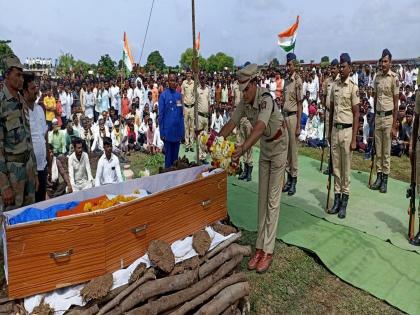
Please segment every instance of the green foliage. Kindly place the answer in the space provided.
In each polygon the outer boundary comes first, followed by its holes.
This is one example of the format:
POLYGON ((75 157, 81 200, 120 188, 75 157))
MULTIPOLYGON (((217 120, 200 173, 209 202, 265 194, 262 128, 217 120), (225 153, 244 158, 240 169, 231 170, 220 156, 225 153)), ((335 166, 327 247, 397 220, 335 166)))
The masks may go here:
POLYGON ((187 48, 181 55, 180 60, 180 64, 181 68, 192 68, 193 53, 193 49, 191 48, 187 48))
POLYGON ((323 56, 321 59, 321 60, 320 64, 321 68, 325 68, 328 67, 329 63, 330 65, 330 61, 328 56, 323 56))
POLYGON ((233 69, 234 67, 234 58, 230 56, 229 56, 222 52, 219 52, 215 55, 211 55, 207 60, 207 68, 206 70, 211 72, 224 70, 224 68, 233 69))
POLYGON ((146 68, 150 70, 161 70, 161 71, 166 67, 164 61, 164 60, 159 51, 158 52, 157 50, 150 53, 147 59, 146 68))
POLYGON ((111 57, 107 54, 102 56, 101 57, 98 63, 98 73, 102 74, 103 75, 108 79, 115 78, 117 74, 116 62, 113 59, 112 61, 111 57))
POLYGON ((277 58, 275 58, 270 62, 270 66, 273 68, 278 68, 280 66, 279 62, 277 58))
POLYGON ((5 70, 4 67, 3 60, 4 58, 13 54, 14 54, 13 50, 11 48, 7 43, 1 42, 0 43, 0 73, 1 73, 5 70))
POLYGON ((82 73, 83 75, 87 75, 89 70, 95 71, 96 69, 96 65, 87 63, 81 60, 76 60, 71 53, 66 53, 66 54, 62 54, 59 58, 57 66, 57 74, 60 76, 64 76, 69 74, 72 72, 78 73, 82 73))

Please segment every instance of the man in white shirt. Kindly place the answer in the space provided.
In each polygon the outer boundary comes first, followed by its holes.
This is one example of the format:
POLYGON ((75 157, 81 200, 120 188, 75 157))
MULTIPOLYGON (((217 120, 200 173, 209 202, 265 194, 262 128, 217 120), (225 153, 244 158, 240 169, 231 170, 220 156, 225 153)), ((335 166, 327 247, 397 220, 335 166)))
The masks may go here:
POLYGON ((73 94, 69 87, 70 86, 66 86, 67 100, 66 104, 67 120, 71 119, 71 112, 74 100, 73 98, 73 94))
POLYGON ((45 114, 41 106, 35 102, 38 94, 38 88, 35 82, 35 76, 29 73, 24 75, 23 91, 24 107, 24 111, 28 110, 32 141, 37 167, 37 176, 39 184, 35 193, 35 201, 37 202, 45 200, 47 179, 47 172, 46 168, 47 164, 46 155, 46 137, 48 129, 45 118, 45 114))
POLYGON ((91 173, 91 170, 88 153, 83 152, 83 143, 80 138, 76 138, 73 143, 74 143, 74 151, 68 158, 68 168, 70 181, 73 191, 80 191, 89 188, 93 186, 94 181, 93 177, 91 173))
POLYGON ((98 120, 98 124, 94 126, 93 130, 92 130, 94 138, 91 148, 91 151, 102 152, 104 151, 103 139, 110 136, 109 130, 105 125, 104 120, 101 116, 98 120))
POLYGON ((98 162, 95 182, 95 186, 99 186, 109 184, 118 183, 123 181, 119 162, 118 158, 112 152, 112 141, 109 137, 105 137, 103 141, 104 147, 104 153, 101 157, 98 162))
POLYGON ((141 112, 142 112, 144 104, 144 92, 145 92, 143 87, 141 81, 135 81, 137 82, 137 86, 134 90, 133 95, 133 99, 137 97, 139 98, 139 108, 141 112))
POLYGON ((112 82, 109 91, 110 96, 111 100, 111 106, 115 108, 114 109, 118 110, 118 104, 117 95, 118 95, 120 91, 118 86, 116 85, 115 85, 114 81, 110 81, 112 82))
POLYGON ((62 84, 59 84, 58 93, 59 91, 59 98, 61 103, 62 109, 61 117, 62 121, 62 124, 61 129, 65 130, 67 123, 67 109, 68 111, 67 104, 67 94, 62 84))
POLYGON ((89 87, 85 98, 85 114, 89 119, 93 119, 94 117, 95 98, 94 94, 91 87, 89 87))
POLYGON ((215 130, 218 134, 223 126, 223 118, 220 114, 220 109, 217 109, 216 112, 216 116, 214 120, 212 122, 211 129, 215 130))

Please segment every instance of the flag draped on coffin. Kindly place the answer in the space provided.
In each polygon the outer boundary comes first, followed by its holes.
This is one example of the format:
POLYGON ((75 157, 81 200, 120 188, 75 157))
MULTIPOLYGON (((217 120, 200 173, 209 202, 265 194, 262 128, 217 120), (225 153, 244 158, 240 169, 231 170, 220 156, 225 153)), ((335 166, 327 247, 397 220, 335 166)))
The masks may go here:
POLYGON ((297 31, 299 24, 299 16, 297 16, 296 21, 293 25, 292 25, 286 30, 278 34, 278 45, 282 48, 287 52, 288 52, 294 49, 296 40, 297 31))
POLYGON ((124 38, 123 43, 124 41, 123 50, 123 61, 128 72, 131 72, 133 68, 134 60, 132 55, 131 50, 129 46, 128 39, 125 32, 124 33, 124 38))

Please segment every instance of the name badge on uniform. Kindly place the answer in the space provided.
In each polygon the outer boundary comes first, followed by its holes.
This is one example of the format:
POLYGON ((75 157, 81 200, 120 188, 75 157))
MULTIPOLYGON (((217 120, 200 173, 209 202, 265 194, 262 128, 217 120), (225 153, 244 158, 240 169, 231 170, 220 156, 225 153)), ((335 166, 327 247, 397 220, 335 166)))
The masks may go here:
POLYGON ((176 101, 177 106, 181 107, 182 105, 181 101, 179 100, 176 101))

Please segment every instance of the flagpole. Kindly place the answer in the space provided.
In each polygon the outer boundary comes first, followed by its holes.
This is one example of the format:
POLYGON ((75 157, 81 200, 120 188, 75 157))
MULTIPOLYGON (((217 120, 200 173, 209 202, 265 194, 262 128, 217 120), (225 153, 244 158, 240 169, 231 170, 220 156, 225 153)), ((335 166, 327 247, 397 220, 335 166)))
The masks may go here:
POLYGON ((199 155, 199 147, 197 131, 198 129, 198 111, 197 107, 198 101, 198 73, 199 69, 198 68, 197 51, 195 43, 196 42, 195 33, 195 0, 191 0, 192 8, 192 27, 193 59, 192 66, 194 74, 194 95, 195 99, 194 110, 194 130, 196 141, 196 158, 197 164, 200 164, 199 155))

